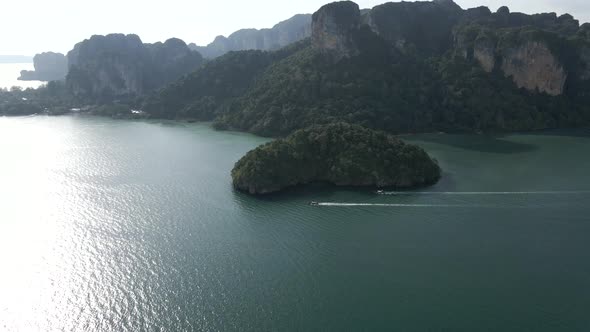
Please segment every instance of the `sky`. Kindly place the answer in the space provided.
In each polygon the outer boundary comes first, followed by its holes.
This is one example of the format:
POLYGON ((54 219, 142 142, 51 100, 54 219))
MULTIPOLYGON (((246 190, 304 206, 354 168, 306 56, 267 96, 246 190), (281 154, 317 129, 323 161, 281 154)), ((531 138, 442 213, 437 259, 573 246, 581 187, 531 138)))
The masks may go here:
MULTIPOLYGON (((0 3, 0 55, 32 55, 45 51, 50 51, 66 53, 77 43, 95 34, 122 33, 134 33, 139 35, 143 41, 152 43, 174 37, 180 38, 188 43, 194 42, 200 45, 206 45, 219 35, 227 35, 242 28, 267 28, 298 13, 312 13, 330 0, 184 0, 13 0, 0 3)), ((590 0, 454 0, 464 8, 486 5, 494 11, 502 5, 508 5, 512 10, 529 13, 544 12, 570 13, 582 22, 590 22, 590 0)), ((362 8, 370 8, 386 1, 383 0, 359 0, 355 1, 362 8)))

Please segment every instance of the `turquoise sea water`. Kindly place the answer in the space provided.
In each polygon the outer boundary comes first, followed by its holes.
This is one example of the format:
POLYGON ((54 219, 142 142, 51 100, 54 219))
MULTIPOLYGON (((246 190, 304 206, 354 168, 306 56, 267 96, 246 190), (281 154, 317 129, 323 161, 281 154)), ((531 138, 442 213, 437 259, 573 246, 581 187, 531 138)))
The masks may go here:
POLYGON ((590 331, 590 134, 585 130, 491 137, 442 135, 411 136, 406 139, 427 149, 445 169, 443 179, 437 186, 412 193, 376 193, 318 186, 297 189, 273 197, 255 198, 233 191, 229 174, 234 163, 247 151, 266 141, 250 135, 215 131, 208 126, 160 122, 117 121, 93 117, 40 117, 0 118, 0 331, 270 331, 325 330, 472 331, 590 331), (329 204, 317 207, 308 206, 311 200, 329 204))

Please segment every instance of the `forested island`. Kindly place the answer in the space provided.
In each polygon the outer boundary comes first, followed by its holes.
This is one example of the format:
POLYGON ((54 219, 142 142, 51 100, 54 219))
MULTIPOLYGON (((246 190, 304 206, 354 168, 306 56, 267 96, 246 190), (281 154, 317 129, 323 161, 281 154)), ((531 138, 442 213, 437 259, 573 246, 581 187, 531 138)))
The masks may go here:
MULTIPOLYGON (((391 134, 426 132, 508 132, 586 126, 590 125, 590 24, 581 24, 571 15, 512 13, 506 6, 493 13, 486 7, 463 9, 451 0, 436 0, 429 2, 390 2, 363 11, 354 2, 344 1, 327 4, 312 15, 310 29, 300 28, 305 17, 280 26, 282 32, 252 32, 252 36, 241 40, 242 34, 234 34, 236 48, 223 49, 219 54, 232 49, 252 48, 273 49, 254 41, 267 33, 285 42, 311 36, 274 51, 252 50, 233 51, 213 59, 207 59, 177 38, 162 43, 145 44, 135 35, 95 36, 78 44, 67 54, 68 72, 64 81, 52 82, 37 90, 0 91, 0 115, 62 114, 72 110, 121 118, 143 117, 191 121, 212 121, 216 129, 244 131, 267 137, 285 137, 301 129, 344 122, 391 134)), ((276 185, 280 188, 294 181, 281 179, 276 185)), ((331 180, 312 176, 301 181, 331 180)))
POLYGON ((283 139, 279 139, 261 146, 247 153, 235 166, 232 173, 234 187, 251 194, 267 194, 298 185, 316 182, 324 182, 340 186, 408 188, 430 185, 436 183, 442 174, 436 161, 430 158, 424 150, 416 146, 407 144, 396 138, 385 133, 346 123, 335 123, 330 125, 314 126, 297 131, 283 139))

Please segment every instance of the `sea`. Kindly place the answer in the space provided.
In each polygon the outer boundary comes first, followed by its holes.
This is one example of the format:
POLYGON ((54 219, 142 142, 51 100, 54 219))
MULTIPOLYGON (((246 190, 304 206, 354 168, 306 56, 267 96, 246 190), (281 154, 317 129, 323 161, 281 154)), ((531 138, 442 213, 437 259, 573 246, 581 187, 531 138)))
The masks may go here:
POLYGON ((0 331, 557 331, 590 331, 590 130, 555 131, 494 136, 429 134, 403 137, 407 141, 421 146, 437 159, 444 171, 442 180, 433 187, 407 191, 337 188, 320 184, 297 188, 268 197, 254 197, 233 190, 229 171, 244 153, 269 140, 247 134, 215 131, 210 125, 160 121, 130 121, 80 115, 57 117, 0 117, 0 331))
POLYGON ((21 70, 34 70, 34 66, 33 63, 0 63, 0 89, 10 89, 13 87, 19 87, 23 89, 32 88, 37 88, 44 84, 44 82, 38 81, 19 81, 18 79, 21 70))

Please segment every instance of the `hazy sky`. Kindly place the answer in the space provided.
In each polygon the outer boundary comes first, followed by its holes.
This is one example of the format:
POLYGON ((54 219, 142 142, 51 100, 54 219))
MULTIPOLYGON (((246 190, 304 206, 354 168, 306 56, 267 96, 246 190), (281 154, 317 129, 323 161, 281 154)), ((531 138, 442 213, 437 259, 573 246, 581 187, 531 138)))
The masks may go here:
MULTIPOLYGON (((0 5, 0 54, 20 54, 31 55, 44 51, 68 52, 75 43, 96 34, 104 34, 117 32, 138 34, 144 42, 163 41, 173 36, 202 45, 208 44, 218 35, 227 35, 241 28, 267 28, 298 13, 311 13, 330 0, 216 0, 210 1, 194 0, 5 0, 0 5)), ((590 21, 590 0, 455 0, 464 8, 486 5, 495 11, 500 5, 508 5, 513 11, 532 12, 543 12, 554 11, 560 14, 569 12, 582 22, 590 21)), ((368 8, 384 2, 383 0, 357 0, 361 8, 368 8)))

